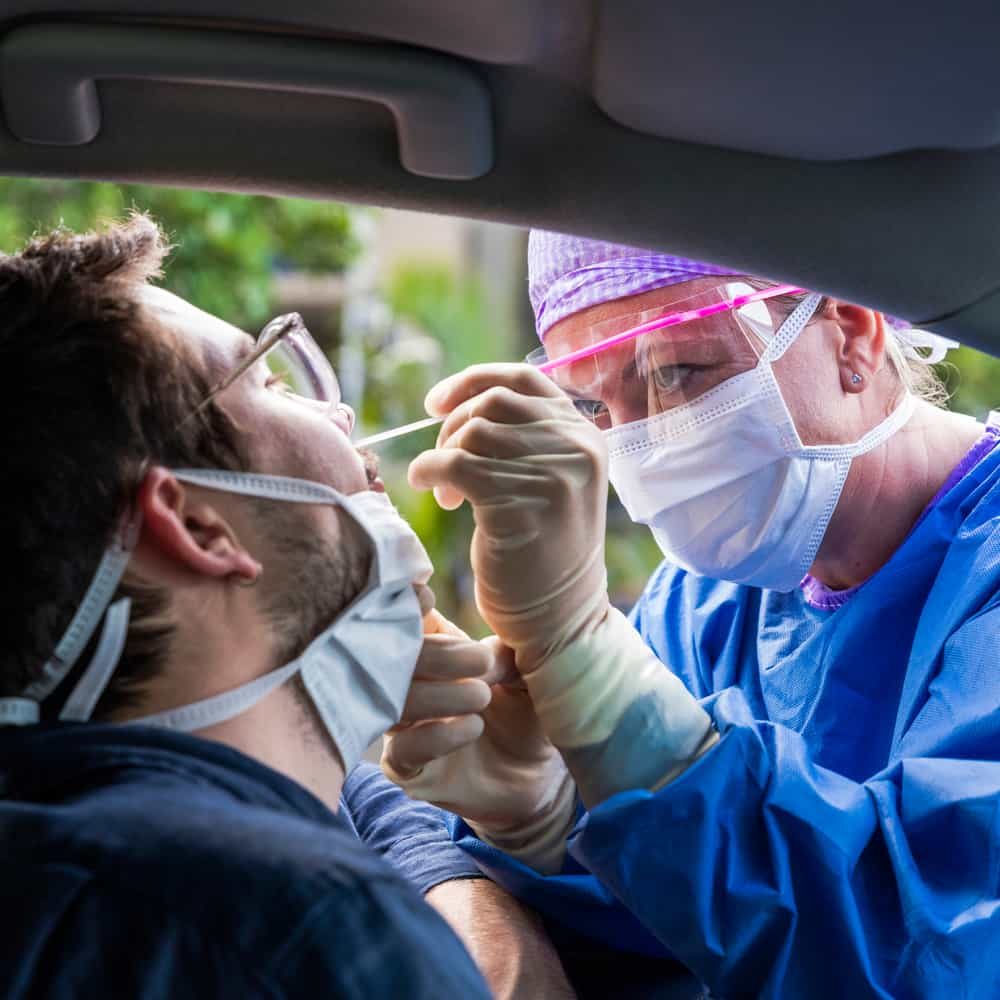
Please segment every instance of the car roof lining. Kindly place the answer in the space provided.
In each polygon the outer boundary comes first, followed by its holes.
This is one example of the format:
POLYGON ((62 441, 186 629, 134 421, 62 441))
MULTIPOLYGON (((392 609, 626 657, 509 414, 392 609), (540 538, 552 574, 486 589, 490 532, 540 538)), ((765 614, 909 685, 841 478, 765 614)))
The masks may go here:
MULTIPOLYGON (((843 112, 829 114, 851 159, 836 155, 836 129, 822 135, 825 149, 806 148, 820 133, 792 127, 804 117, 777 105, 753 150, 737 127, 730 93, 742 87, 755 114, 774 80, 787 81, 795 101, 832 101, 830 84, 801 79, 802 49, 821 49, 833 21, 859 8, 821 15, 824 34, 783 1, 759 16, 784 38, 790 64, 761 68, 749 57, 699 77, 680 110, 676 102, 661 113, 650 93, 676 94, 680 84, 655 65, 654 37, 711 37, 712 15, 732 21, 733 5, 710 4, 695 15, 640 0, 616 0, 620 5, 563 0, 544 5, 513 0, 443 0, 406 12, 387 0, 335 4, 290 0, 278 10, 260 0, 208 0, 199 19, 176 0, 109 0, 94 14, 85 0, 63 0, 59 17, 90 26, 125 21, 149 31, 149 45, 167 65, 178 54, 177 23, 210 36, 232 67, 259 63, 261 34, 321 54, 351 44, 390 43, 405 61, 441 55, 458 61, 488 92, 493 165, 480 176, 463 180, 415 175, 401 160, 396 117, 383 103, 352 97, 149 79, 96 79, 102 125, 91 142, 58 146, 23 141, 11 131, 8 107, 0 134, 0 171, 10 175, 90 178, 334 199, 431 211, 572 232, 670 251, 796 283, 880 308, 1000 354, 1000 150, 980 125, 1000 89, 987 90, 994 70, 973 59, 965 86, 988 94, 947 136, 929 114, 918 141, 942 146, 860 156, 857 141, 892 139, 877 128, 879 116, 906 104, 903 92, 876 108, 860 129, 843 112), (799 142, 795 155, 775 151, 782 142, 799 142), (702 128, 699 136, 684 135, 684 121, 702 128), (170 21, 173 35, 150 21, 170 21), (706 120, 721 132, 705 135, 706 120)), ((52 22, 52 7, 37 0, 14 0, 6 5, 0 57, 17 24, 52 22)), ((959 3, 957 11, 906 29, 909 56, 944 30, 939 19, 963 16, 982 5, 959 3)), ((864 94, 855 81, 844 98, 856 109, 864 94)), ((871 45, 888 45, 889 36, 875 33, 871 45)), ((690 52, 674 74, 697 63, 690 52)), ((767 56, 779 59, 783 46, 771 46, 767 56)))

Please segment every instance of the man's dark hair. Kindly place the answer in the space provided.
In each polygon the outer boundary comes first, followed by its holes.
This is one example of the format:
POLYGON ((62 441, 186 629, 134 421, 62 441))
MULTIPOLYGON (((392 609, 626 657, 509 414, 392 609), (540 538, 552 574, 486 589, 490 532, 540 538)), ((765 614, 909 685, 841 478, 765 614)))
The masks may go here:
MULTIPOLYGON (((5 383, 0 398, 0 512, 3 535, 3 642, 0 657, 0 696, 17 696, 38 676, 77 608, 101 558, 134 497, 146 461, 173 467, 245 468, 235 429, 219 408, 210 404, 195 419, 187 419, 212 388, 200 358, 162 328, 140 302, 141 287, 158 274, 168 250, 159 228, 146 216, 136 215, 125 222, 85 236, 62 230, 32 240, 20 253, 0 256, 0 369, 5 383)), ((124 584, 118 589, 133 598, 133 627, 120 665, 95 714, 106 714, 127 703, 164 660, 171 630, 165 594, 157 588, 124 584)), ((79 666, 43 708, 43 717, 62 700, 78 674, 79 666)))

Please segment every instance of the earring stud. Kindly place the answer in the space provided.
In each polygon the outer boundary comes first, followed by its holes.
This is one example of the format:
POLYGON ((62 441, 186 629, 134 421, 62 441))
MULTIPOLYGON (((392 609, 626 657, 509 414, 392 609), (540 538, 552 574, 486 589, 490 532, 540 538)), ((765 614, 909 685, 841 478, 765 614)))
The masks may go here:
POLYGON ((851 378, 850 380, 852 385, 858 385, 862 383, 863 377, 855 372, 851 374, 851 378))

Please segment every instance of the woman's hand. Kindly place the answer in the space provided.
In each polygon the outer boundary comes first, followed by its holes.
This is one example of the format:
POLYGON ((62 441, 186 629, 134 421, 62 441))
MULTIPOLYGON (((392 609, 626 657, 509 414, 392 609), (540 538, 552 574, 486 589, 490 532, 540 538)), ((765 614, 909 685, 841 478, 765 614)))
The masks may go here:
POLYGON ((576 795, 561 756, 545 736, 513 664, 512 652, 494 636, 478 643, 434 611, 425 622, 429 630, 400 724, 386 735, 382 757, 382 771, 412 797, 426 800, 463 817, 484 838, 536 865, 560 866, 564 835, 572 824, 576 795))
POLYGON ((601 432, 577 413, 569 398, 547 377, 528 365, 477 365, 438 384, 427 397, 427 408, 434 415, 446 415, 435 449, 418 456, 409 469, 410 484, 417 488, 433 488, 441 505, 452 509, 468 498, 473 508, 476 524, 471 553, 479 610, 501 640, 515 651, 518 670, 525 674, 601 621, 607 612, 604 542, 607 492, 607 455, 601 432))

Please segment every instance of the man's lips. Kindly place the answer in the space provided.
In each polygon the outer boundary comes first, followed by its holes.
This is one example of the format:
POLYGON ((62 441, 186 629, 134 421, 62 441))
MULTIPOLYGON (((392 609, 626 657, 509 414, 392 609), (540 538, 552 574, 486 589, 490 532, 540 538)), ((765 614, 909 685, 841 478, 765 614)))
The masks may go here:
POLYGON ((365 473, 368 480, 369 488, 377 492, 385 492, 385 487, 383 482, 379 475, 379 465, 377 456, 371 450, 364 448, 359 448, 357 451, 363 463, 365 473))
POLYGON ((353 429, 353 414, 349 412, 342 406, 337 406, 332 410, 330 415, 332 420, 339 429, 343 431, 349 437, 353 429))

